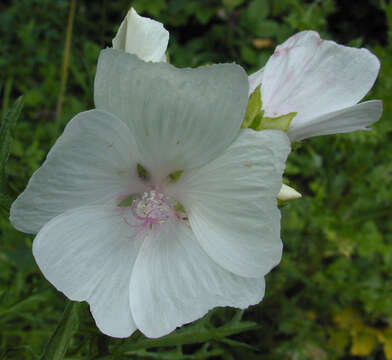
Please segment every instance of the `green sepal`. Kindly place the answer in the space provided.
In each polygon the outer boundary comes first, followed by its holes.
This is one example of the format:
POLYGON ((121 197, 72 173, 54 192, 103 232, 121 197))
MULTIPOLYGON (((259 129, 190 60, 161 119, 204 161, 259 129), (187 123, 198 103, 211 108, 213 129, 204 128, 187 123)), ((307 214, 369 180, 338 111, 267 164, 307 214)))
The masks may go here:
POLYGON ((145 181, 150 179, 150 175, 146 169, 140 164, 138 162, 137 167, 137 173, 140 179, 144 180, 145 181))
POLYGON ((255 130, 259 130, 274 129, 281 130, 285 132, 287 132, 289 128, 290 124, 293 119, 297 114, 296 112, 292 112, 287 114, 274 118, 266 117, 262 118, 258 126, 255 130))
POLYGON ((117 206, 120 207, 128 207, 132 205, 133 201, 140 197, 140 196, 136 194, 132 194, 122 200, 117 206))
POLYGON ((247 108, 244 119, 241 126, 243 128, 250 128, 254 120, 260 113, 262 105, 261 94, 261 85, 259 85, 251 95, 250 95, 247 108))
POLYGON ((286 201, 284 201, 277 199, 277 204, 279 209, 281 209, 287 205, 289 203, 286 201))
POLYGON ((249 128, 255 130, 260 130, 257 128, 259 128, 261 121, 263 118, 263 111, 262 111, 252 120, 254 121, 250 124, 249 128))
POLYGON ((172 182, 177 182, 183 173, 185 171, 181 170, 179 170, 174 172, 170 174, 169 173, 169 177, 172 182))
POLYGON ((173 206, 175 211, 185 214, 186 214, 186 211, 183 205, 179 202, 178 201, 174 201, 174 205, 173 206))
POLYGON ((257 131, 261 130, 272 129, 276 129, 281 130, 287 132, 289 128, 290 124, 292 120, 297 114, 296 112, 292 112, 275 118, 264 117, 264 113, 262 109, 261 86, 260 84, 251 95, 250 95, 246 112, 244 119, 241 126, 243 128, 249 128, 257 131))

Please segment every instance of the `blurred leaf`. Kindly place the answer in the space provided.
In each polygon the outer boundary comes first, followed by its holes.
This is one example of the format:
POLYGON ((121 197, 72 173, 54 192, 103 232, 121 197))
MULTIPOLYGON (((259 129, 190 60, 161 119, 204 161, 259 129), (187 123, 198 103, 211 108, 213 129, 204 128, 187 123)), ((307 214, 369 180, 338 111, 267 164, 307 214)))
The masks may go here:
POLYGON ((352 355, 361 356, 367 356, 371 354, 375 348, 378 342, 377 340, 377 336, 372 332, 365 329, 364 330, 358 333, 353 336, 353 341, 351 349, 351 353, 352 355))
POLYGON ((12 140, 11 134, 12 134, 16 126, 17 121, 21 114, 23 107, 23 98, 21 97, 16 100, 14 104, 6 116, 2 119, 0 127, 0 188, 3 189, 7 180, 6 169, 9 156, 10 152, 10 148, 12 140))
POLYGON ((343 352, 346 348, 350 340, 350 335, 348 331, 344 330, 332 329, 328 343, 329 347, 333 349, 337 349, 343 352))
POLYGON ((268 0, 253 0, 249 5, 247 9, 247 13, 248 19, 251 21, 260 22, 264 21, 262 20, 267 17, 269 13, 269 5, 268 0))
MULTIPOLYGON (((116 353, 126 353, 141 349, 145 349, 163 346, 176 346, 186 344, 204 343, 211 340, 215 340, 218 341, 232 335, 237 334, 256 329, 260 326, 257 323, 249 321, 241 321, 238 314, 227 323, 219 327, 206 326, 208 317, 208 315, 199 321, 181 328, 170 334, 162 338, 152 339, 142 338, 123 345, 116 349, 116 353)), ((238 313, 243 314, 240 311, 238 313)))
POLYGON ((388 360, 392 360, 392 328, 390 327, 387 328, 383 331, 378 333, 378 336, 379 340, 383 345, 383 347, 386 359, 388 360))
POLYGON ((232 10, 242 4, 246 0, 222 0, 223 5, 229 8, 229 10, 232 10))
MULTIPOLYGON (((379 350, 383 347, 386 358, 392 360, 392 251, 391 197, 392 161, 392 3, 386 0, 356 2, 352 13, 343 12, 340 5, 345 1, 273 0, 124 0, 95 2, 78 0, 70 73, 62 120, 62 126, 77 113, 93 107, 93 84, 99 50, 111 45, 111 40, 130 6, 135 6, 139 13, 161 22, 170 32, 169 50, 171 63, 178 67, 194 67, 210 63, 237 62, 250 74, 266 64, 274 47, 298 31, 312 29, 320 32, 323 38, 367 48, 381 60, 381 69, 376 84, 367 97, 382 99, 384 107, 383 119, 372 126, 372 131, 314 138, 295 144, 286 165, 286 180, 304 195, 300 201, 289 204, 282 209, 282 235, 284 250, 281 264, 267 276, 266 294, 262 303, 245 310, 245 319, 261 325, 261 331, 245 331, 215 340, 214 330, 231 321, 233 310, 228 308, 214 312, 213 318, 187 325, 167 337, 174 345, 166 347, 163 339, 145 339, 138 331, 129 339, 110 338, 100 333, 87 311, 80 319, 80 328, 69 344, 66 359, 90 360, 105 357, 110 360, 163 358, 204 359, 213 356, 220 360, 308 359, 325 357, 329 360, 353 359, 350 353, 355 337, 370 329, 378 338, 377 350, 366 359, 385 359, 379 350), (373 26, 346 26, 351 14, 362 16, 379 30, 368 33, 373 26), (145 346, 124 356, 115 349, 134 343, 145 346), (193 343, 199 329, 209 340, 204 343, 193 343), (373 7, 383 9, 379 16, 371 17, 373 7), (389 36, 389 44, 380 41, 389 36), (176 338, 178 332, 184 338, 176 338)), ((59 86, 60 70, 69 0, 20 0, 0 2, 1 55, 0 65, 3 111, 7 114, 12 106, 11 100, 24 93, 23 119, 18 122, 7 166, 7 188, 13 193, 0 195, 1 211, 6 215, 13 198, 24 189, 30 176, 40 165, 56 137, 53 124, 59 86)), ((52 286, 41 299, 34 297, 48 289, 49 283, 40 273, 31 254, 32 237, 13 230, 7 216, 0 217, 0 312, 0 355, 7 359, 35 360, 52 333, 64 309, 64 298, 52 286)))
POLYGON ((46 297, 47 299, 48 292, 46 291, 41 293, 33 295, 17 303, 7 307, 3 308, 3 299, 5 298, 5 294, 4 293, 0 299, 0 316, 4 316, 8 314, 12 313, 16 314, 27 310, 28 308, 33 307, 45 300, 46 297))
POLYGON ((7 195, 2 193, 0 193, 0 207, 2 215, 7 216, 8 214, 9 209, 12 203, 12 199, 7 195))
POLYGON ((3 98, 2 111, 2 118, 3 118, 7 115, 8 111, 10 97, 13 83, 13 78, 11 77, 9 77, 5 83, 4 90, 3 98))
POLYGON ((361 326, 361 319, 357 312, 354 310, 350 308, 349 308, 340 312, 334 316, 334 321, 343 329, 351 330, 352 328, 359 329, 361 326))
POLYGON ((79 325, 79 321, 77 312, 80 304, 77 302, 68 302, 65 309, 64 313, 55 331, 49 340, 48 344, 46 346, 43 354, 40 360, 60 360, 64 359, 66 353, 70 342, 73 336, 77 330, 79 325))

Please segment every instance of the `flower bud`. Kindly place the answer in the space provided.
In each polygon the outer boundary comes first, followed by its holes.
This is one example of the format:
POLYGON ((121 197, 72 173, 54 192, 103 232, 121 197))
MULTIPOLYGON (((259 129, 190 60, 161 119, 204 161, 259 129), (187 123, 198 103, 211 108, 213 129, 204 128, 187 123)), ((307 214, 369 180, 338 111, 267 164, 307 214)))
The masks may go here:
POLYGON ((286 202, 287 201, 289 201, 297 199, 302 197, 302 195, 297 191, 289 186, 283 183, 280 191, 277 196, 278 200, 286 202))
POLYGON ((121 24, 119 29, 114 39, 112 40, 113 48, 137 55, 141 59, 147 62, 166 62, 166 56, 165 54, 169 39, 169 33, 160 22, 139 15, 132 7, 121 24))

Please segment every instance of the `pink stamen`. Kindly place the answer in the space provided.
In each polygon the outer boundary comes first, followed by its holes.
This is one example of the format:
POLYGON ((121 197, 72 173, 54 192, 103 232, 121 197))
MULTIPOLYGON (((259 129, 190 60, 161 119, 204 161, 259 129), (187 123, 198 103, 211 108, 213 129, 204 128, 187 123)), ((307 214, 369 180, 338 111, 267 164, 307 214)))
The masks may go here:
POLYGON ((172 217, 175 217, 175 213, 172 202, 169 198, 159 191, 155 189, 150 189, 144 193, 142 197, 133 201, 130 209, 133 216, 137 221, 136 223, 132 224, 124 218, 124 221, 130 226, 138 229, 139 233, 143 233, 154 225, 162 224, 172 217))

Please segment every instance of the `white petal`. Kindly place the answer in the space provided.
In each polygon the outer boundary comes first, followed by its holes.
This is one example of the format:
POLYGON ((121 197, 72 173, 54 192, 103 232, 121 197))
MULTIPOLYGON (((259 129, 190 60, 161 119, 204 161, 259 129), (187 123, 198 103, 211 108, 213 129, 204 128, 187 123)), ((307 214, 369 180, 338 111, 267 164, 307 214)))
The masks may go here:
POLYGON ((289 150, 289 141, 285 133, 277 130, 256 131, 243 129, 241 134, 223 155, 203 167, 184 172, 181 178, 170 190, 175 198, 182 203, 188 214, 191 226, 203 249, 220 265, 229 271, 245 277, 262 277, 278 264, 281 258, 282 246, 280 238, 280 213, 277 207, 276 197, 282 185, 282 175, 289 150))
POLYGON ((264 294, 264 279, 249 279, 240 277, 225 270, 210 259, 201 248, 191 230, 182 222, 163 224, 160 229, 146 237, 141 248, 132 273, 130 287, 130 300, 132 314, 138 327, 147 337, 159 337, 167 334, 177 327, 201 317, 214 307, 221 306, 233 306, 241 308, 260 302, 264 294))
POLYGON ((288 201, 297 199, 302 197, 302 196, 298 191, 291 187, 285 184, 282 184, 281 190, 279 192, 277 196, 277 199, 283 201, 288 201))
POLYGON ((33 245, 33 253, 39 267, 47 279, 59 290, 72 300, 81 301, 85 300, 89 302, 93 316, 98 326, 103 333, 116 337, 127 337, 137 329, 131 315, 129 303, 129 283, 132 269, 140 244, 135 238, 135 230, 125 223, 119 209, 115 210, 99 206, 87 206, 71 210, 53 219, 42 228, 35 238, 33 245))
POLYGON ((298 115, 292 120, 292 126, 305 125, 309 119, 354 105, 360 101, 370 89, 374 83, 378 73, 380 65, 378 58, 366 49, 359 49, 339 45, 332 41, 327 41, 320 39, 319 34, 313 31, 304 31, 293 36, 277 48, 265 67, 262 89, 263 108, 267 117, 273 117, 297 111, 298 115))
POLYGON ((370 130, 366 127, 379 120, 382 114, 382 102, 378 100, 371 100, 340 110, 336 111, 311 119, 305 124, 302 125, 294 124, 290 127, 288 135, 292 142, 315 136, 350 132, 360 130, 370 130))
POLYGON ((62 134, 48 154, 47 158, 43 164, 32 176, 25 190, 12 205, 10 219, 13 225, 19 230, 30 233, 36 233, 47 221, 69 209, 89 204, 101 204, 111 201, 116 201, 122 194, 136 193, 142 185, 138 179, 136 169, 136 146, 129 130, 120 120, 109 114, 102 111, 94 110, 79 114, 69 122, 62 134))
POLYGON ((141 59, 145 61, 157 62, 166 61, 165 51, 166 51, 169 39, 169 32, 165 29, 161 23, 145 17, 139 16, 135 10, 132 7, 121 24, 116 36, 113 40, 113 48, 137 55, 141 59))
POLYGON ((101 51, 95 82, 95 102, 97 107, 115 114, 127 124, 135 135, 143 161, 143 165, 157 177, 162 176, 166 177, 171 172, 204 164, 219 155, 234 139, 238 134, 248 100, 248 82, 246 73, 240 66, 233 64, 221 64, 191 69, 178 69, 166 63, 152 64, 141 61, 134 56, 111 49, 101 51))
POLYGON ((261 84, 263 80, 264 68, 259 69, 259 70, 248 77, 249 83, 249 96, 253 93, 258 86, 261 85, 261 84))

